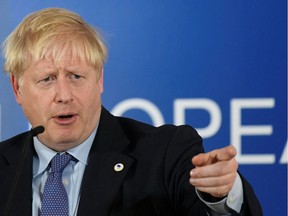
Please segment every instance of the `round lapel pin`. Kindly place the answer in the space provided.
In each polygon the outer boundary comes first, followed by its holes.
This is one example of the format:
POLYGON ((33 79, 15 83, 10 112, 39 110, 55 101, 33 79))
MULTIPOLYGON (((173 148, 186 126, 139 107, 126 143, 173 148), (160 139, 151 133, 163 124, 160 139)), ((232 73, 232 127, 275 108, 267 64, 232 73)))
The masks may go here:
POLYGON ((114 171, 119 172, 123 170, 124 169, 124 165, 121 163, 117 163, 114 167, 114 171))

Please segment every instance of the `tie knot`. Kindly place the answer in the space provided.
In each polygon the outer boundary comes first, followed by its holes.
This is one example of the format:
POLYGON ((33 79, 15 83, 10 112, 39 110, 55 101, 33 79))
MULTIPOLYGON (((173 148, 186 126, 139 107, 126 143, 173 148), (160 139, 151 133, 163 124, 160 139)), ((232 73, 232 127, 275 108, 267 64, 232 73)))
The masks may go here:
POLYGON ((59 155, 61 154, 56 154, 53 158, 51 162, 51 172, 61 173, 69 163, 71 161, 72 157, 71 155, 67 153, 62 153, 64 154, 59 155))

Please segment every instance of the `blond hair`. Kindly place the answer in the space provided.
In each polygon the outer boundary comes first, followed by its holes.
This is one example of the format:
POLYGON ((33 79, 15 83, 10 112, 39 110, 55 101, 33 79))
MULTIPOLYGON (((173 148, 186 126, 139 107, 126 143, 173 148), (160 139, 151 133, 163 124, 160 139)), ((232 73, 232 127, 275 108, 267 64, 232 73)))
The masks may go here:
POLYGON ((23 20, 7 38, 3 43, 5 63, 4 68, 9 74, 12 74, 19 78, 28 66, 31 61, 36 61, 36 62, 45 58, 51 58, 55 61, 60 60, 68 51, 71 57, 81 61, 85 61, 100 73, 107 56, 107 49, 98 31, 89 25, 77 14, 68 10, 59 8, 48 8, 32 13, 23 19, 23 20))

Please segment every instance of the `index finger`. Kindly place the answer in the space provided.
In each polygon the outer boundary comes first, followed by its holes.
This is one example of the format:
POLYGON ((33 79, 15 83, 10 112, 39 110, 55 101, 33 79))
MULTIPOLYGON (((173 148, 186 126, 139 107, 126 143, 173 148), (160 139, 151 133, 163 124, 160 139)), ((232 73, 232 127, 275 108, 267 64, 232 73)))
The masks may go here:
POLYGON ((193 157, 192 162, 195 166, 202 166, 211 164, 215 163, 219 161, 226 161, 230 160, 236 156, 237 152, 236 148, 234 146, 230 145, 223 148, 214 150, 210 152, 200 154, 193 157))

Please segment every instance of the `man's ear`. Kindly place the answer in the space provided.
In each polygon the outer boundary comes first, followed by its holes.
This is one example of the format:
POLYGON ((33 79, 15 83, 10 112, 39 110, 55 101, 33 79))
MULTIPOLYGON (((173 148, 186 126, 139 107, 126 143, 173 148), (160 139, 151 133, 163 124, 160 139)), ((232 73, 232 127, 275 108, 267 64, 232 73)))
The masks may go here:
POLYGON ((10 75, 10 81, 13 88, 13 90, 17 103, 21 105, 22 101, 21 103, 22 100, 21 99, 21 94, 19 84, 19 79, 17 79, 14 75, 10 75))

